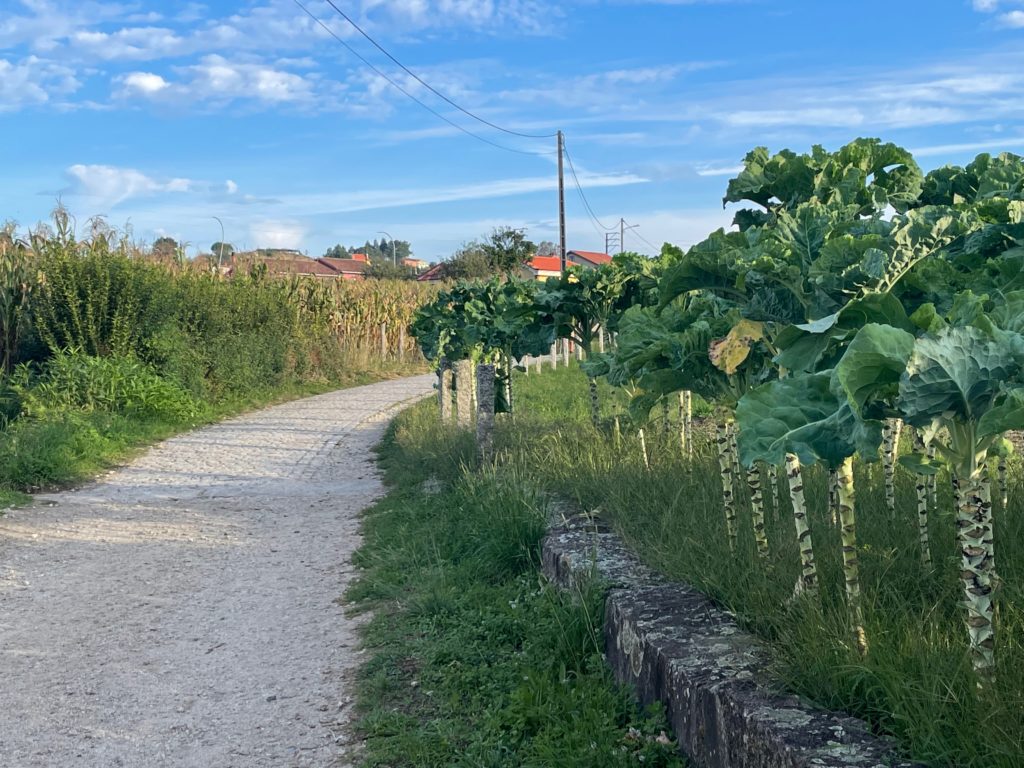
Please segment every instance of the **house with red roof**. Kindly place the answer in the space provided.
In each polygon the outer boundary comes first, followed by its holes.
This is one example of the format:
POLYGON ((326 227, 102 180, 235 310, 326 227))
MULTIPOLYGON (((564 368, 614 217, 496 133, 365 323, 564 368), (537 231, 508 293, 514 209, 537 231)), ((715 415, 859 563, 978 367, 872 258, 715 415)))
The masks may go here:
MULTIPOLYGON (((561 259, 556 255, 554 256, 533 256, 524 266, 525 275, 531 279, 540 280, 545 280, 551 277, 559 277, 561 273, 561 259)), ((580 267, 584 269, 595 269, 603 264, 611 262, 612 258, 608 254, 596 252, 571 250, 566 252, 566 265, 580 267)))
POLYGON ((328 267, 335 273, 331 276, 347 280, 363 280, 370 265, 365 254, 355 253, 348 258, 320 257, 316 262, 328 267))
POLYGON ((571 250, 566 252, 566 259, 568 264, 579 266, 586 268, 595 268, 612 261, 612 257, 608 253, 576 250, 571 250))

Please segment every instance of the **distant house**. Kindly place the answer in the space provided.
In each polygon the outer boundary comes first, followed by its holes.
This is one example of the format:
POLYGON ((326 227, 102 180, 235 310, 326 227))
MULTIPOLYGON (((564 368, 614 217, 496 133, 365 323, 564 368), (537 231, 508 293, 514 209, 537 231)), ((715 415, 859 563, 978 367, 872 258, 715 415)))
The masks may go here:
POLYGON ((440 281, 446 279, 444 272, 444 262, 436 264, 417 276, 416 280, 425 282, 430 281, 440 281))
POLYGON ((363 280, 370 265, 366 255, 357 253, 346 259, 327 257, 320 258, 316 261, 330 268, 335 273, 331 276, 349 280, 363 280))
POLYGON ((550 277, 559 277, 561 274, 561 262, 559 256, 533 256, 524 266, 524 271, 527 277, 536 280, 545 280, 550 277))
MULTIPOLYGON (((524 270, 526 276, 536 280, 545 280, 550 277, 558 277, 561 273, 561 259, 556 255, 554 256, 534 256, 526 264, 524 270)), ((604 253, 574 250, 566 252, 566 266, 576 266, 586 269, 594 269, 604 264, 611 262, 611 256, 604 253)))
POLYGON ((608 253, 573 250, 566 252, 566 260, 568 264, 576 265, 586 268, 594 268, 611 262, 612 258, 608 253))
POLYGON ((291 249, 261 249, 254 251, 237 253, 232 256, 230 266, 225 270, 228 275, 247 273, 257 266, 265 267, 267 275, 282 277, 299 276, 329 279, 363 280, 369 264, 365 254, 353 254, 352 258, 339 259, 326 257, 313 259, 291 249))
POLYGON ((414 258, 403 258, 401 261, 402 266, 409 268, 418 274, 428 269, 429 265, 426 261, 414 258))

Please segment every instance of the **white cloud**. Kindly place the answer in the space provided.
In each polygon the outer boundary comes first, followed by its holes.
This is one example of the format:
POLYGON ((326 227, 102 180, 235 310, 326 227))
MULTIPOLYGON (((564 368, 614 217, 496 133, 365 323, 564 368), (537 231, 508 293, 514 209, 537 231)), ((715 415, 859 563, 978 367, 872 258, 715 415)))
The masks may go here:
POLYGON ((255 243, 256 247, 269 248, 285 248, 300 249, 302 245, 307 229, 305 225, 300 222, 292 220, 261 219, 249 225, 250 240, 255 243))
POLYGON ((69 44, 74 50, 92 60, 148 60, 165 58, 186 52, 186 40, 169 29, 157 27, 131 27, 121 29, 112 33, 90 30, 80 30, 69 37, 69 44))
POLYGON ((914 148, 910 150, 915 157, 948 156, 952 154, 969 153, 991 150, 1005 151, 1013 148, 1024 147, 1024 136, 1010 136, 997 139, 973 142, 927 146, 914 148))
MULTIPOLYGON (((413 189, 361 189, 355 192, 348 192, 284 196, 278 204, 296 212, 309 215, 354 212, 390 208, 513 196, 543 191, 552 191, 558 186, 554 176, 506 179, 453 186, 413 189)), ((606 187, 614 187, 644 183, 648 180, 638 174, 599 174, 579 173, 580 185, 588 189, 606 187)))
POLYGON ((225 189, 228 195, 232 195, 236 194, 238 190, 238 186, 237 183, 230 179, 225 181, 225 189))
POLYGON ((26 106, 53 103, 55 97, 62 97, 72 94, 79 89, 80 83, 72 69, 56 63, 33 56, 29 56, 18 63, 0 59, 0 112, 13 111, 26 106))
POLYGON ((143 72, 133 72, 123 76, 120 80, 125 95, 130 95, 134 93, 146 96, 150 96, 166 89, 169 85, 165 79, 158 74, 143 72))
POLYGON ((743 170, 743 166, 739 165, 724 167, 698 167, 696 171, 697 175, 703 177, 726 176, 735 176, 743 170))
POLYGON ((99 207, 115 206, 120 203, 131 198, 155 195, 159 193, 182 193, 192 191, 195 182, 184 178, 173 178, 163 181, 157 180, 135 169, 96 164, 74 164, 67 169, 66 174, 72 182, 71 189, 65 190, 67 194, 84 196, 90 199, 90 204, 99 207))
POLYGON ((999 17, 999 21, 1002 26, 1013 28, 1024 28, 1024 11, 1019 10, 1016 10, 1003 14, 999 17))
POLYGON ((998 8, 999 0, 973 0, 972 5, 975 10, 981 12, 993 12, 998 8))
POLYGON ((382 14, 388 17, 388 21, 406 28, 470 27, 477 29, 496 29, 506 27, 513 27, 528 34, 545 34, 551 31, 552 22, 562 17, 562 11, 556 6, 536 0, 362 0, 363 15, 371 20, 382 14))
POLYGON ((201 106, 220 106, 242 100, 252 101, 267 106, 286 104, 299 105, 313 105, 316 100, 318 78, 314 75, 301 75, 261 63, 231 61, 220 55, 205 56, 198 64, 176 68, 178 78, 170 80, 153 73, 135 72, 115 78, 119 86, 114 95, 123 99, 159 97, 162 104, 171 101, 196 103, 201 106))

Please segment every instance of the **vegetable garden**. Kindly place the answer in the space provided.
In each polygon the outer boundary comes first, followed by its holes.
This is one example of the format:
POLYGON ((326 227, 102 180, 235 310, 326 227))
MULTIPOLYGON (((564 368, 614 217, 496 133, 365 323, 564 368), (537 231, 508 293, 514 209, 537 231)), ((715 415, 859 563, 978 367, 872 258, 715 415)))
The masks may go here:
POLYGON ((1014 431, 1024 429, 1024 160, 1009 153, 922 173, 909 151, 863 138, 831 153, 817 146, 809 153, 751 151, 723 200, 738 205, 732 231, 718 230, 686 251, 666 244, 657 260, 625 254, 595 271, 572 270, 541 285, 511 279, 455 285, 418 313, 412 329, 425 354, 443 369, 462 360, 498 364, 497 411, 513 412, 515 371, 525 357, 545 354, 557 340, 569 340, 584 352, 587 424, 553 426, 533 441, 522 431, 529 412, 508 426, 500 456, 594 506, 651 509, 650 517, 620 512, 619 527, 653 525, 655 531, 623 531, 647 558, 672 567, 664 552, 642 552, 670 527, 703 573, 678 568, 733 608, 778 648, 795 687, 829 705, 839 704, 904 737, 912 754, 939 765, 1018 765, 1024 713, 1020 692, 1024 647, 1020 593, 1022 556, 1017 550, 1019 467, 1013 444, 1014 431), (691 401, 709 415, 707 430, 693 427, 691 401), (771 609, 754 605, 754 595, 775 600, 771 609), (700 539, 711 528, 721 537, 715 545, 700 539), (605 495, 580 487, 588 479, 605 495), (651 431, 662 441, 649 452, 651 431), (706 482, 713 461, 715 484, 706 482))

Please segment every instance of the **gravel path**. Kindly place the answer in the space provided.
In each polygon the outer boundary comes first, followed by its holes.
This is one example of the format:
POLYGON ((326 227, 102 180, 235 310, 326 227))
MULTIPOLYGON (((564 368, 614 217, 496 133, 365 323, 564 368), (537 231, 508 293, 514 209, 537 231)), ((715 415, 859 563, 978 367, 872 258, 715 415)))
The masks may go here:
POLYGON ((0 516, 0 762, 2 768, 178 768, 270 768, 346 765, 347 673, 358 661, 354 625, 337 602, 352 574, 351 554, 358 544, 358 513, 383 492, 369 450, 379 440, 388 418, 405 404, 430 393, 433 377, 422 376, 335 392, 274 407, 169 440, 118 471, 83 489, 38 497, 35 506, 0 516))

